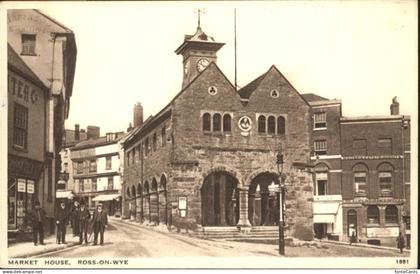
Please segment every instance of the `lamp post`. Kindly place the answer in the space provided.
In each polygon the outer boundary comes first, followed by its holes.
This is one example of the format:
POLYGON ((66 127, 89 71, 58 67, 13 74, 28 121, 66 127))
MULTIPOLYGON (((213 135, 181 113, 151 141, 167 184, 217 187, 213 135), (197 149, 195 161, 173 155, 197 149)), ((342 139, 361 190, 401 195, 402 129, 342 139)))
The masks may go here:
POLYGON ((285 255, 285 251, 284 232, 283 206, 284 200, 284 184, 281 177, 283 170, 283 163, 284 163, 282 151, 282 145, 280 142, 279 145, 277 153, 277 158, 276 162, 278 171, 279 179, 279 186, 278 190, 279 194, 279 254, 281 255, 285 255))

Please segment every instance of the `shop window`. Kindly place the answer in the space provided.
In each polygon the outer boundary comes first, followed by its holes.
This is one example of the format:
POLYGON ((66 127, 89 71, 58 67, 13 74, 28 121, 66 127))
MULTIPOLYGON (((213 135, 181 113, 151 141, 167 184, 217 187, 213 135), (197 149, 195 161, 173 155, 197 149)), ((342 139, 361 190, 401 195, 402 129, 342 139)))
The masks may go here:
POLYGON ((375 205, 369 205, 367 208, 367 220, 368 224, 379 224, 379 208, 375 205))
POLYGON ((208 113, 204 113, 202 120, 203 124, 202 125, 203 131, 211 131, 211 115, 208 113))
POLYGON ((280 115, 277 119, 277 134, 282 135, 286 134, 285 133, 286 124, 285 122, 285 118, 281 116, 280 115))
POLYGON ((112 168, 112 158, 111 156, 107 156, 106 159, 106 170, 111 170, 112 168))
POLYGON ((28 108, 25 107, 19 104, 15 103, 14 114, 14 127, 13 142, 14 146, 24 149, 28 148, 27 147, 28 129, 28 108))
POLYGON ((353 142, 353 155, 358 156, 362 156, 366 155, 367 151, 366 139, 354 139, 353 142))
POLYGON ((377 144, 380 155, 381 154, 389 155, 392 154, 392 139, 390 138, 380 138, 382 139, 378 139, 378 144, 377 144))
POLYGON ((267 130, 268 134, 275 134, 275 117, 273 116, 269 116, 267 120, 267 130))
POLYGON ((314 129, 325 129, 327 128, 326 117, 326 113, 324 112, 319 112, 314 114, 314 129))
POLYGON ((354 172, 354 191, 355 195, 360 196, 366 196, 367 194, 367 173, 365 172, 354 172))
POLYGON ((109 190, 113 190, 114 188, 114 183, 113 176, 109 176, 111 177, 108 177, 108 181, 107 188, 109 190))
POLYGON ((221 115, 218 113, 217 113, 213 115, 213 131, 221 131, 221 115))
POLYGON ((35 55, 36 36, 35 34, 22 34, 21 38, 22 40, 22 55, 35 55))
POLYGON ((399 224, 398 223, 398 208, 394 205, 388 205, 385 209, 385 223, 399 224))
POLYGON ((225 114, 223 117, 223 131, 226 132, 231 132, 231 116, 229 114, 225 114))
POLYGON ((384 171, 386 172, 379 172, 378 177, 379 175, 379 181, 380 195, 383 196, 392 196, 392 172, 388 171, 384 171))
POLYGON ((258 132, 261 133, 265 133, 266 131, 266 117, 264 115, 260 115, 258 118, 258 132))
POLYGON ((314 149, 315 155, 326 155, 327 153, 327 141, 325 140, 318 140, 314 141, 314 149))

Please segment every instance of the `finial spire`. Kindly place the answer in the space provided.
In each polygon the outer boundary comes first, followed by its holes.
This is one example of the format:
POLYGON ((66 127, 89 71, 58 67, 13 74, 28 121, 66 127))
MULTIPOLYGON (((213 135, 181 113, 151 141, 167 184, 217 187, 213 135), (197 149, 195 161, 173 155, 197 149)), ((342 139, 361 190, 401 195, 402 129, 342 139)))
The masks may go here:
POLYGON ((205 14, 205 9, 201 9, 199 8, 195 11, 198 15, 198 24, 197 28, 201 28, 200 24, 201 22, 200 23, 201 18, 201 14, 205 14))

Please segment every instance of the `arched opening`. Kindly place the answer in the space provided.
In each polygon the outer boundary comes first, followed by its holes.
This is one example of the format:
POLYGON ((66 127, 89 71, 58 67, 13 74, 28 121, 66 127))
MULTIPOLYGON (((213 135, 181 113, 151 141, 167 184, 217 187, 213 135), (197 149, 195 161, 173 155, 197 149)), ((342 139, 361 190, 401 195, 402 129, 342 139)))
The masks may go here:
POLYGON ((150 198, 150 207, 151 221, 158 225, 159 223, 159 203, 158 186, 155 178, 153 178, 151 187, 150 198))
POLYGON ((258 118, 258 132, 261 133, 265 133, 266 131, 266 119, 264 115, 260 115, 258 118))
POLYGON ((379 212, 379 208, 375 205, 369 205, 367 208, 367 220, 369 224, 375 223, 373 224, 379 224, 379 217, 380 219, 379 212))
POLYGON ((202 216, 202 222, 203 226, 232 226, 236 225, 239 219, 239 199, 238 182, 236 178, 226 172, 213 172, 205 178, 201 190, 202 216))
POLYGON ((225 114, 223 117, 223 132, 231 132, 231 116, 229 114, 225 114))
POLYGON ((378 167, 377 169, 378 173, 378 178, 379 184, 380 196, 385 196, 390 197, 388 196, 393 196, 394 189, 393 182, 393 171, 394 169, 392 165, 388 163, 381 163, 378 167))
POLYGON ((250 186, 249 190, 248 209, 248 214, 250 223, 255 226, 265 225, 266 226, 270 226, 278 224, 279 214, 278 193, 270 193, 268 186, 274 182, 274 184, 278 184, 278 176, 273 173, 266 172, 258 175, 252 180, 250 186))
POLYGON ((137 216, 137 220, 140 221, 143 219, 143 215, 142 200, 142 187, 140 183, 138 183, 137 188, 138 197, 136 201, 136 205, 137 213, 136 211, 137 216))
POLYGON ((143 193, 143 216, 145 220, 150 222, 151 218, 150 217, 150 195, 149 184, 147 180, 144 184, 143 193))
POLYGON ((277 134, 282 135, 284 135, 285 134, 286 126, 285 118, 281 116, 280 115, 277 119, 277 134))
POLYGON ((275 117, 273 116, 269 116, 267 120, 267 131, 269 134, 273 134, 274 136, 275 132, 275 117))
POLYGON ((165 175, 162 175, 160 179, 158 190, 159 190, 159 200, 158 198, 159 204, 159 221, 167 225, 167 196, 166 183, 166 179, 165 175))
POLYGON ((218 113, 217 113, 213 115, 213 131, 221 131, 221 121, 222 119, 220 114, 218 113))
POLYGON ((202 123, 202 127, 203 131, 211 131, 211 115, 209 113, 205 113, 203 114, 202 123))
POLYGON ((136 216, 136 199, 137 201, 136 197, 137 193, 136 195, 136 189, 134 185, 132 187, 132 196, 131 207, 130 214, 131 218, 135 220, 136 216))
POLYGON ((357 238, 357 213, 354 209, 350 209, 347 214, 348 228, 348 237, 351 237, 353 234, 354 233, 357 238))
POLYGON ((385 223, 392 224, 398 224, 398 208, 394 205, 388 205, 385 209, 385 223))

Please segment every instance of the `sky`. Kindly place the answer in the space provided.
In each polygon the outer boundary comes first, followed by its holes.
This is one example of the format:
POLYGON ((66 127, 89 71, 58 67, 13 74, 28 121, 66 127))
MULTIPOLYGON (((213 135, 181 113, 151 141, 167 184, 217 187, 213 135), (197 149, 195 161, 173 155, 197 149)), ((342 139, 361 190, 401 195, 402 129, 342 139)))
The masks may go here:
POLYGON ((393 97, 397 96, 400 103, 400 112, 416 119, 418 90, 417 10, 416 1, 400 1, 336 1, 230 2, 183 2, 95 3, 75 2, 53 3, 45 2, 36 7, 74 31, 78 50, 74 86, 69 118, 66 122, 66 128, 74 128, 74 124, 79 123, 83 129, 88 125, 99 125, 103 136, 106 132, 126 130, 133 117, 132 109, 137 100, 143 104, 145 118, 156 113, 168 104, 181 89, 182 79, 182 57, 175 54, 174 50, 182 43, 185 34, 194 34, 197 26, 196 8, 206 9, 201 18, 202 29, 217 41, 227 43, 218 53, 218 65, 230 80, 234 83, 234 45, 233 8, 237 13, 237 29, 238 85, 243 86, 265 72, 274 64, 300 93, 315 93, 323 97, 342 99, 343 116, 380 115, 389 114, 389 106, 393 97))

